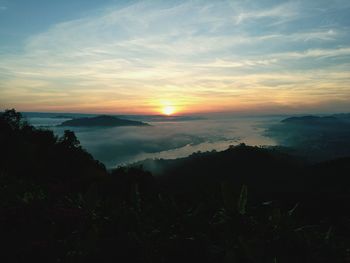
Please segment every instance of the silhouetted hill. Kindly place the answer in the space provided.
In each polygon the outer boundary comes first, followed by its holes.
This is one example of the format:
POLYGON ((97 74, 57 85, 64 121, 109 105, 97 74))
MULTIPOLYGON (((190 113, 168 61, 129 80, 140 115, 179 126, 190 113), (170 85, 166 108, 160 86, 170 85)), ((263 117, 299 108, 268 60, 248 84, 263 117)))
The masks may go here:
POLYGON ((315 116, 303 116, 301 117, 293 117, 287 118, 281 121, 283 123, 288 123, 304 125, 321 125, 338 124, 342 121, 341 120, 333 116, 327 116, 323 117, 315 116))
POLYGON ((174 160, 150 160, 139 163, 146 169, 158 175, 158 179, 166 184, 170 191, 196 191, 202 187, 214 186, 217 183, 223 180, 235 181, 237 185, 248 184, 249 188, 260 192, 263 191, 267 192, 276 191, 282 192, 290 189, 297 190, 301 184, 301 179, 300 172, 303 162, 297 159, 282 153, 264 148, 242 145, 238 145, 221 152, 215 152, 195 153, 188 157, 174 160), (283 177, 280 175, 283 170, 283 177))
POLYGON ((350 113, 342 113, 338 114, 331 115, 333 116, 340 119, 344 121, 350 121, 350 113))
MULTIPOLYGON (((217 152, 195 153, 188 157, 174 160, 147 160, 136 165, 141 165, 147 170, 157 174, 157 180, 169 191, 176 194, 186 195, 187 194, 192 195, 193 192, 200 192, 219 187, 221 181, 231 182, 238 186, 243 185, 247 185, 250 190, 263 199, 279 199, 287 196, 297 202, 300 196, 307 195, 319 195, 321 190, 331 192, 335 195, 347 194, 350 198, 350 176, 350 165, 349 158, 345 158, 316 164, 311 164, 302 159, 285 154, 273 148, 262 148, 243 145, 238 145, 221 152, 217 152)), ((324 198, 321 193, 319 199, 324 198)))
POLYGON ((288 263, 311 262, 346 262, 350 241, 349 157, 315 164, 310 163, 283 153, 277 148, 263 148, 238 145, 221 152, 194 153, 190 157, 174 160, 145 161, 144 167, 158 173, 154 176, 140 167, 123 167, 107 172, 104 167, 82 148, 74 132, 66 130, 61 137, 54 136, 53 131, 35 128, 24 121, 19 113, 14 110, 8 110, 0 114, 0 243, 2 247, 1 262, 150 262, 154 263, 197 262, 207 263, 246 262, 284 262, 288 263))
POLYGON ((60 119, 73 119, 76 117, 69 115, 64 115, 60 114, 62 115, 56 115, 51 117, 51 118, 60 119))
POLYGON ((0 115, 0 142, 2 154, 0 161, 1 172, 8 176, 21 178, 27 180, 38 180, 38 182, 48 184, 57 183, 66 187, 66 190, 73 188, 80 189, 86 187, 85 182, 95 177, 106 173, 105 166, 96 160, 80 146, 80 142, 72 131, 66 130, 63 136, 59 138, 53 134, 51 130, 35 128, 23 120, 21 114, 13 110, 10 110, 0 115))
POLYGON ((336 114, 338 115, 325 116, 321 117, 317 116, 311 116, 293 117, 282 120, 280 123, 270 126, 266 132, 267 135, 273 137, 278 143, 278 144, 294 148, 298 154, 308 158, 308 159, 316 161, 332 159, 339 157, 344 157, 350 155, 350 123, 348 120, 348 114, 336 114))
POLYGON ((104 115, 100 116, 83 118, 79 118, 66 121, 59 125, 60 126, 67 127, 106 127, 127 126, 149 126, 149 124, 142 122, 123 119, 111 116, 104 115))

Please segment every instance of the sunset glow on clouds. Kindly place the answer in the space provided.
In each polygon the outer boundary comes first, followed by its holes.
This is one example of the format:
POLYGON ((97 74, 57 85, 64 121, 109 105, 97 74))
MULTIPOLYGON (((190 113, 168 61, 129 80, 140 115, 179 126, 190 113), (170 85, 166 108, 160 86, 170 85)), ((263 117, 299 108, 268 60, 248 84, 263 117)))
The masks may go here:
MULTIPOLYGON (((2 109, 12 107, 28 111, 59 111, 133 113, 158 114, 167 106, 172 106, 179 113, 231 111, 297 112, 301 110, 308 111, 350 111, 350 3, 346 1, 246 1, 135 1, 131 2, 111 1, 101 1, 104 5, 78 10, 64 21, 51 21, 49 15, 45 15, 45 27, 41 26, 40 14, 28 22, 34 24, 30 35, 22 35, 19 27, 0 29, 0 38, 9 38, 7 42, 0 42, 0 104, 2 109)), ((0 23, 14 17, 21 1, 13 0, 11 5, 5 1, 0 1, 0 23)), ((32 1, 38 4, 43 1, 32 1)))

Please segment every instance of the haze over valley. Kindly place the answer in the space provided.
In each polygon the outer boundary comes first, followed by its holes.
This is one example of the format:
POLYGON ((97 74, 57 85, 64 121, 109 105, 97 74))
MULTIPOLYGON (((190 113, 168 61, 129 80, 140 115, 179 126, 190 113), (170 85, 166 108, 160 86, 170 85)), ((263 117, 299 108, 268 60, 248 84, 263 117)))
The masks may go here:
POLYGON ((0 0, 0 262, 112 263, 116 262, 147 263, 350 263, 350 0, 344 0, 73 0, 0 0))
POLYGON ((58 127, 65 121, 69 120, 69 118, 56 118, 66 116, 73 117, 92 116, 88 115, 61 114, 57 113, 47 114, 27 113, 25 115, 30 123, 38 127, 44 127, 54 130, 56 134, 62 135, 64 130, 69 129, 74 131, 84 148, 91 152, 95 158, 101 161, 111 168, 120 165, 134 162, 149 158, 168 158, 172 159, 180 157, 184 157, 198 151, 225 150, 228 146, 243 142, 252 145, 275 145, 275 141, 271 138, 264 136, 264 130, 271 124, 277 122, 284 118, 282 116, 258 117, 241 117, 229 115, 171 117, 157 116, 121 116, 124 118, 140 121, 150 124, 150 126, 110 127, 58 127))

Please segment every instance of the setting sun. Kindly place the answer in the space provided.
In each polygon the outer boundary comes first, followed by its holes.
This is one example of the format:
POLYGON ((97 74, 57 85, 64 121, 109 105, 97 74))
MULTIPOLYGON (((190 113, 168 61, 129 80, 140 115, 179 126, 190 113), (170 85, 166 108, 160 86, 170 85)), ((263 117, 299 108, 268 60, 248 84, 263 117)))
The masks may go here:
POLYGON ((174 114, 175 110, 176 109, 172 106, 165 106, 162 110, 163 114, 170 116, 170 115, 174 114))

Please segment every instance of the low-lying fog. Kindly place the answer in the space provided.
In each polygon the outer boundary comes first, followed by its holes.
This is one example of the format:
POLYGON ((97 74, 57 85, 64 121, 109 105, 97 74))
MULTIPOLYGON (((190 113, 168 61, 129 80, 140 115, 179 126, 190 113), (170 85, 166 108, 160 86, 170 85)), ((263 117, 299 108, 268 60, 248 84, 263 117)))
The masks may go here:
POLYGON ((144 121, 152 126, 100 128, 57 127, 57 125, 68 119, 57 116, 28 114, 27 118, 29 122, 36 126, 43 126, 53 130, 56 134, 61 135, 65 129, 69 129, 75 132, 83 147, 97 159, 104 163, 109 168, 150 158, 157 158, 172 159, 187 156, 194 152, 201 151, 222 150, 227 149, 229 145, 236 144, 243 142, 250 145, 275 145, 276 141, 263 135, 265 128, 271 124, 279 122, 284 117, 238 117, 222 116, 195 118, 172 118, 170 119, 162 117, 157 118, 144 116, 122 116, 125 118, 144 121))

